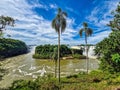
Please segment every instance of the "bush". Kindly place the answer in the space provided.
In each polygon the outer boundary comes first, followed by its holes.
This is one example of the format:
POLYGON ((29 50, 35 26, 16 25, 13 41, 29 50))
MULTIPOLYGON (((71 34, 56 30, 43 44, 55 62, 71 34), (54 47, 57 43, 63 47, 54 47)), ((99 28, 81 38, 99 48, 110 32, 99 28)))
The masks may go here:
POLYGON ((95 70, 93 71, 88 74, 82 73, 68 76, 65 78, 61 78, 61 83, 59 84, 57 79, 52 77, 51 76, 51 74, 49 77, 43 76, 45 77, 39 77, 33 81, 20 80, 14 81, 12 85, 9 89, 10 90, 110 90, 114 89, 109 87, 112 86, 112 87, 118 85, 119 87, 120 82, 120 78, 119 74, 111 74, 108 72, 104 72, 100 70, 95 70), (51 78, 49 78, 50 76, 51 78))
POLYGON ((59 84, 55 82, 57 81, 53 79, 49 79, 46 77, 41 77, 43 78, 39 77, 35 80, 33 81, 22 80, 18 80, 13 82, 11 88, 10 86, 9 90, 59 90, 59 84))
POLYGON ((116 65, 120 65, 120 55, 118 54, 113 54, 112 56, 112 60, 116 65))
POLYGON ((86 56, 78 54, 73 54, 73 58, 80 59, 86 59, 86 56))
POLYGON ((74 74, 76 75, 70 75, 65 78, 78 78, 78 75, 74 74))

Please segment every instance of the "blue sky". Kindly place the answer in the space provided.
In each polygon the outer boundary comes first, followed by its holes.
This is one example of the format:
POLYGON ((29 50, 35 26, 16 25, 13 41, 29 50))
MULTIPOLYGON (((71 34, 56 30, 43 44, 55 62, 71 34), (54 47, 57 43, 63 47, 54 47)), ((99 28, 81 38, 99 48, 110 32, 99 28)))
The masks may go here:
POLYGON ((21 40, 25 42, 29 45, 30 44, 57 44, 57 34, 54 29, 51 28, 51 22, 52 20, 55 16, 57 12, 57 8, 59 7, 68 14, 67 21, 67 27, 65 31, 61 36, 61 43, 64 44, 76 45, 80 44, 84 44, 84 37, 80 38, 80 37, 78 33, 80 29, 81 27, 82 29, 82 23, 84 22, 88 22, 90 28, 92 28, 94 33, 93 34, 92 36, 88 38, 88 43, 93 44, 95 44, 99 42, 103 39, 108 36, 111 31, 109 27, 107 26, 106 26, 113 17, 112 18, 111 11, 115 9, 116 9, 119 0, 0 0, 0 15, 10 16, 16 19, 16 23, 14 28, 9 27, 8 26, 6 31, 4 31, 4 36, 7 37, 7 34, 10 34, 12 38, 21 40))

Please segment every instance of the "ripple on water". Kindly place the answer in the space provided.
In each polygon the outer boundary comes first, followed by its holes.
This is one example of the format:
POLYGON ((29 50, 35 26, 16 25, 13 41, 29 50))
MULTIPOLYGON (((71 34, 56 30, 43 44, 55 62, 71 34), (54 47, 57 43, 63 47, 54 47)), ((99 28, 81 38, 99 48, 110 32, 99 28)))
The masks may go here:
MULTIPOLYGON (((9 74, 5 75, 3 79, 4 80, 0 82, 0 85, 4 87, 6 86, 10 86, 10 84, 14 81, 12 80, 23 79, 33 79, 38 77, 36 76, 42 76, 46 73, 50 73, 54 74, 55 69, 54 62, 49 61, 45 60, 36 60, 32 58, 32 54, 30 53, 28 54, 22 55, 10 58, 9 58, 6 60, 2 62, 2 67, 5 67, 9 69, 9 74)), ((65 76, 67 75, 74 74, 82 70, 83 71, 86 67, 86 61, 84 60, 61 60, 61 76, 65 76)), ((98 68, 98 66, 96 65, 98 65, 96 60, 93 60, 90 65, 92 68, 93 69, 98 68)))
POLYGON ((30 66, 29 70, 35 70, 36 68, 34 65, 33 67, 31 63, 31 68, 30 66))

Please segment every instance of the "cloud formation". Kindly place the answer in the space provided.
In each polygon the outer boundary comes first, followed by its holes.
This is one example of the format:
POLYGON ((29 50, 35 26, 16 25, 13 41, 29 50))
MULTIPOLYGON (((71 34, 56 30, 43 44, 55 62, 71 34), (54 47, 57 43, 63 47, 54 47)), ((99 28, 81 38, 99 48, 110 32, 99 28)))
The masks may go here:
MULTIPOLYGON (((33 0, 29 2, 27 1, 29 0, 1 0, 0 3, 0 15, 10 16, 16 19, 16 22, 15 27, 8 27, 6 31, 5 32, 5 36, 8 34, 12 35, 11 36, 11 38, 18 39, 24 41, 28 44, 57 44, 57 38, 58 36, 54 29, 51 28, 51 22, 55 15, 56 11, 59 6, 60 5, 56 2, 52 2, 39 0, 33 0), (51 18, 49 20, 49 16, 51 18), (45 15, 42 14, 44 13, 45 15), (50 16, 51 15, 52 13, 52 16, 50 16), (49 11, 49 15, 48 14, 49 11), (46 15, 46 17, 44 16, 46 15)), ((105 37, 110 33, 110 29, 109 31, 107 27, 106 29, 106 24, 111 20, 111 16, 110 14, 111 10, 115 9, 118 2, 118 0, 117 0, 114 2, 111 0, 112 1, 107 1, 103 2, 103 0, 98 6, 94 7, 89 15, 84 18, 86 20, 88 20, 89 25, 93 24, 95 24, 91 27, 95 30, 93 36, 88 38, 89 43, 93 43, 94 44, 101 40, 105 37), (103 5, 101 9, 101 4, 103 5), (112 8, 111 6, 112 4, 112 8)), ((81 23, 80 25, 76 22, 76 18, 77 17, 72 16, 72 13, 71 14, 72 17, 69 17, 67 19, 67 26, 66 30, 61 36, 61 42, 62 44, 66 44, 75 45, 84 43, 84 38, 80 38, 78 34, 80 28, 82 28, 82 27, 81 23), (73 26, 76 25, 76 27, 73 26)), ((62 8, 67 10, 76 14, 77 16, 79 11, 78 9, 74 10, 73 8, 67 7, 66 8, 62 7, 62 8)), ((63 2, 61 1, 63 4, 64 2, 63 0, 63 2)), ((74 3, 76 3, 75 1, 74 3)), ((95 5, 95 2, 94 3, 95 5)))

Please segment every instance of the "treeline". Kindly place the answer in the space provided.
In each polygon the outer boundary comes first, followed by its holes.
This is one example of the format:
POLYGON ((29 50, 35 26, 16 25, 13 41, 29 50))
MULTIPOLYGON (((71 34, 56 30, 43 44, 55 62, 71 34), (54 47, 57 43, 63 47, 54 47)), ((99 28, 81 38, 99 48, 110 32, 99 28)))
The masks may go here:
MULTIPOLYGON (((34 58, 41 59, 51 59, 54 52, 54 49, 57 48, 57 45, 52 45, 49 44, 45 45, 41 45, 37 46, 35 50, 35 54, 33 56, 34 58)), ((66 45, 62 45, 60 46, 60 50, 61 54, 60 52, 60 57, 66 56, 73 53, 71 51, 70 49, 70 47, 69 49, 66 45)))
MULTIPOLYGON (((53 45, 47 44, 48 45, 43 45, 37 46, 35 50, 35 55, 34 53, 33 58, 42 59, 52 59, 54 53, 56 53, 58 52, 54 52, 56 51, 54 49, 58 47, 57 45, 53 45)), ((72 50, 65 45, 61 45, 60 48, 60 57, 69 56, 67 55, 72 55, 72 53, 73 51, 75 55, 75 53, 82 55, 82 50, 72 50)))
POLYGON ((23 54, 27 52, 27 45, 23 42, 18 40, 10 39, 1 38, 0 41, 0 58, 10 57, 13 56, 23 54))
MULTIPOLYGON (((87 44, 87 46, 92 46, 96 46, 93 44, 87 44)), ((81 45, 77 45, 80 46, 86 46, 85 44, 79 44, 81 45)))

